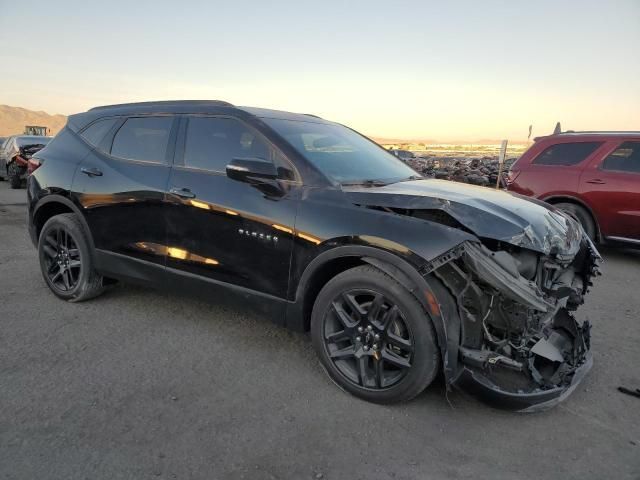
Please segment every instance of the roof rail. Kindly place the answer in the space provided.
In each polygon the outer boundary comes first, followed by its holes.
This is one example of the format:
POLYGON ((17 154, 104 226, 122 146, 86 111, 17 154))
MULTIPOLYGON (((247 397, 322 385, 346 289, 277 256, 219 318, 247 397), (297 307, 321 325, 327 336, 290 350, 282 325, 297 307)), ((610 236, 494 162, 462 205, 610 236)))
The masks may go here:
POLYGON ((640 134, 640 131, 580 131, 569 130, 554 134, 555 135, 568 135, 577 134, 575 135, 584 134, 590 134, 615 135, 619 135, 640 134))
POLYGON ((94 107, 89 110, 90 111, 123 107, 150 106, 169 106, 176 105, 174 106, 185 105, 192 106, 207 105, 222 106, 233 107, 234 105, 228 102, 219 100, 170 100, 166 101, 154 101, 138 102, 107 105, 94 107))

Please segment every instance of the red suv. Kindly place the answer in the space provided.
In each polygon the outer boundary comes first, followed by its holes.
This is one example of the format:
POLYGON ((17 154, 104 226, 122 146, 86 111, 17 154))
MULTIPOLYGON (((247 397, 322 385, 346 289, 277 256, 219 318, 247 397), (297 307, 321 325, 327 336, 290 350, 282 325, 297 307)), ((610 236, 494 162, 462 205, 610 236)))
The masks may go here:
POLYGON ((565 132, 534 139, 535 143, 512 165, 507 178, 507 189, 548 202, 565 211, 578 220, 591 238, 598 241, 640 245, 640 132, 565 132))

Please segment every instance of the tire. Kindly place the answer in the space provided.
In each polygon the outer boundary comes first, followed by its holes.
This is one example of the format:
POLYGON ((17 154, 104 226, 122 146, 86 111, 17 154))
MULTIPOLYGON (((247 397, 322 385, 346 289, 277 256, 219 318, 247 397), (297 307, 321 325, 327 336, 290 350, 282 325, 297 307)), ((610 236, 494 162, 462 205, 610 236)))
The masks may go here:
POLYGON ((353 268, 337 275, 326 284, 318 295, 313 308, 311 322, 312 343, 322 365, 330 377, 339 387, 355 396, 374 403, 387 404, 410 400, 424 390, 433 380, 439 371, 440 355, 436 342, 436 336, 430 317, 415 297, 405 288, 391 277, 374 267, 366 265, 353 268))
POLYGON ((11 189, 20 189, 22 181, 20 177, 22 172, 21 173, 21 168, 17 166, 15 161, 8 165, 7 170, 7 179, 9 180, 11 189))
POLYGON ((596 229, 595 224, 589 212, 584 208, 578 205, 571 203, 558 203, 553 206, 564 211, 581 224, 582 227, 592 241, 596 241, 596 229))
POLYGON ((38 251, 41 270, 44 280, 55 295, 70 302, 78 302, 90 299, 99 295, 104 291, 102 276, 95 272, 92 253, 87 233, 77 216, 71 213, 67 213, 54 216, 47 221, 41 231, 38 243, 38 251))

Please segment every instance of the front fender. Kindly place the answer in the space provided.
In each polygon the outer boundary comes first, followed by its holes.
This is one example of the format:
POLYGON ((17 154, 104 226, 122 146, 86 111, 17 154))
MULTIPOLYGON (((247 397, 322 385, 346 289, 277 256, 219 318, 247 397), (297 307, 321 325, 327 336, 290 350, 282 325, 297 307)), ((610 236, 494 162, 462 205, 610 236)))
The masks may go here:
POLYGON ((430 262, 401 245, 380 238, 362 237, 354 237, 352 243, 347 244, 344 239, 336 239, 331 242, 341 244, 323 252, 312 261, 304 271, 297 286, 294 302, 290 303, 287 310, 286 321, 288 327, 297 330, 307 330, 304 315, 304 296, 315 274, 330 262, 340 259, 356 258, 363 262, 368 263, 383 271, 408 289, 422 305, 435 330, 447 386, 456 373, 461 323, 455 303, 445 287, 435 278, 430 275, 419 273, 425 271, 430 262))

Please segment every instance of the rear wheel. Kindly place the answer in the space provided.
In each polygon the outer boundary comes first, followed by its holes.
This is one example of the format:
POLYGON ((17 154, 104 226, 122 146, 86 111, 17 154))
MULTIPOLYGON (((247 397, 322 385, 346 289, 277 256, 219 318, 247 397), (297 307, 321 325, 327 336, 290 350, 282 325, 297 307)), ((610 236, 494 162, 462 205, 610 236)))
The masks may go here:
POLYGON ((430 318, 416 298, 406 289, 385 273, 371 266, 360 266, 341 273, 328 282, 318 295, 312 313, 311 328, 312 342, 322 364, 333 381, 343 389, 356 396, 377 403, 391 403, 408 400, 419 394, 432 382, 438 371, 440 358, 436 343, 435 334, 430 318))
POLYGON ((15 161, 8 165, 7 170, 7 177, 10 183, 10 189, 16 189, 20 188, 22 181, 20 176, 24 173, 23 168, 18 166, 15 161))
POLYGON ((86 300, 99 295, 104 290, 102 277, 94 270, 92 257, 87 236, 81 223, 75 214, 60 214, 49 219, 45 224, 40 234, 38 248, 41 270, 46 283, 56 296, 68 301, 75 302, 86 300))
POLYGON ((553 206, 562 210, 580 223, 583 229, 591 240, 595 242, 596 230, 594 222, 589 212, 584 208, 578 205, 571 203, 558 203, 553 206))

